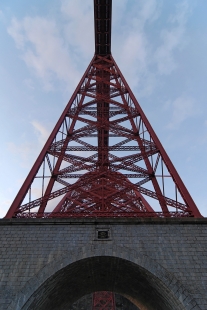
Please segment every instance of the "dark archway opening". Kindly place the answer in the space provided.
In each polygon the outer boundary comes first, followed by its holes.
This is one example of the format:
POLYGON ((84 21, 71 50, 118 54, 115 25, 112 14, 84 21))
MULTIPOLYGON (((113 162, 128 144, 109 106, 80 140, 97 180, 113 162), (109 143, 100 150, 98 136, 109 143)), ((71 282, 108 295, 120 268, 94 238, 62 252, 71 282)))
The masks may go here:
POLYGON ((66 310, 76 301, 85 295, 97 291, 112 291, 127 297, 132 300, 134 304, 142 310, 184 310, 185 308, 172 292, 156 277, 151 273, 145 269, 127 260, 115 257, 105 256, 99 256, 80 260, 58 271, 45 282, 31 297, 26 303, 22 309, 27 310, 37 309, 40 310, 66 310))
MULTIPOLYGON (((70 306, 67 310, 91 310, 93 305, 93 294, 89 294, 84 296, 70 306)), ((136 306, 127 298, 119 294, 114 294, 114 298, 115 308, 117 310, 141 310, 136 306)))

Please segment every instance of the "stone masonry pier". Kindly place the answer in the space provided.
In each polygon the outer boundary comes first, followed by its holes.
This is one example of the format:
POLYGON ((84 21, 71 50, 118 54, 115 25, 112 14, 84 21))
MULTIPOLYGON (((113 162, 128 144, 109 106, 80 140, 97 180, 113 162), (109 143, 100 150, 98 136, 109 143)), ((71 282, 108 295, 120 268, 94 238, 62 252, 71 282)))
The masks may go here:
POLYGON ((22 219, 0 220, 0 310, 36 309, 65 310, 72 304, 83 296, 99 290, 106 290, 115 292, 128 298, 141 310, 200 310, 207 310, 207 219, 182 218, 178 219, 167 218, 159 219, 129 219, 122 218, 116 219, 22 219))

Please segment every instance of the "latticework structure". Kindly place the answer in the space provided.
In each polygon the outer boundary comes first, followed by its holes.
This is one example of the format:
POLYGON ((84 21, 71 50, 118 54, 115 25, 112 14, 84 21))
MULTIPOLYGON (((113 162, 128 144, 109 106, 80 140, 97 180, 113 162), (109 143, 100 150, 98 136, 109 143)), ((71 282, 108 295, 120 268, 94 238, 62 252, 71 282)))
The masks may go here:
POLYGON ((115 300, 114 295, 112 292, 104 291, 100 291, 102 292, 95 292, 93 295, 93 303, 92 310, 116 310, 115 304, 115 300))
POLYGON ((163 217, 179 217, 186 216, 201 217, 200 213, 141 108, 111 54, 111 24, 112 0, 94 0, 95 20, 95 54, 80 82, 56 125, 7 214, 6 218, 17 217, 29 218, 44 217, 163 217))

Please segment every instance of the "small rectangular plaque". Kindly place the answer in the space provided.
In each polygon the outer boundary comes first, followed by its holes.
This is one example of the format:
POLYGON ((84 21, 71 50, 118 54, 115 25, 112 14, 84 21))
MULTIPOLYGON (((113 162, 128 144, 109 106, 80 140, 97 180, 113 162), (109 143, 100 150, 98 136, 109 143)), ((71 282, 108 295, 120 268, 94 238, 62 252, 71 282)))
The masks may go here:
POLYGON ((109 237, 108 230, 98 230, 98 239, 108 239, 109 237))

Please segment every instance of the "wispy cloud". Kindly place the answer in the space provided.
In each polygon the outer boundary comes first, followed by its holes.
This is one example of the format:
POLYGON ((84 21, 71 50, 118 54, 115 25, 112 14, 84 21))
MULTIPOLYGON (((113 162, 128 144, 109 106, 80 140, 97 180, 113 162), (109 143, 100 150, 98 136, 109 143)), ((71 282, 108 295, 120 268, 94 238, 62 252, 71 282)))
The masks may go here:
POLYGON ((186 41, 185 35, 186 29, 186 24, 189 16, 191 12, 191 7, 188 0, 183 0, 178 6, 177 4, 177 9, 175 14, 170 16, 169 21, 169 29, 162 29, 160 36, 163 43, 159 46, 158 46, 155 52, 155 61, 157 62, 158 72, 159 74, 163 74, 167 75, 171 73, 176 67, 176 62, 174 57, 174 53, 176 49, 180 49, 186 41))
POLYGON ((2 10, 0 8, 0 19, 3 19, 4 15, 2 10))
POLYGON ((148 85, 152 83, 152 75, 149 68, 152 56, 151 55, 151 46, 145 31, 145 27, 147 23, 152 23, 159 16, 160 4, 157 0, 151 0, 149 1, 144 1, 134 2, 134 4, 130 6, 128 1, 124 1, 122 5, 118 2, 114 3, 115 19, 117 22, 116 27, 114 31, 116 35, 113 39, 112 47, 118 63, 121 69, 128 79, 131 86, 133 88, 141 86, 142 92, 145 92, 145 88, 147 88, 149 93, 151 86, 148 85), (116 8, 119 12, 116 13, 116 8), (122 14, 119 13, 121 10, 122 14))
POLYGON ((159 0, 151 0, 147 1, 143 0, 140 3, 141 6, 140 11, 140 16, 139 16, 142 23, 145 23, 146 21, 153 22, 158 18, 161 12, 161 8, 162 6, 163 0, 157 1, 159 0))
POLYGON ((34 137, 29 141, 23 142, 18 144, 13 142, 9 142, 7 145, 8 151, 14 155, 15 157, 19 159, 19 163, 22 167, 26 168, 30 167, 35 159, 35 156, 37 156, 39 152, 45 143, 50 133, 48 129, 39 122, 37 121, 32 121, 31 123, 35 131, 36 139, 34 139, 34 137))
POLYGON ((34 128, 38 138, 38 142, 39 142, 41 146, 43 146, 48 138, 50 133, 48 129, 39 122, 37 121, 32 121, 31 123, 34 128))
POLYGON ((182 122, 191 117, 195 117, 199 112, 199 109, 197 105, 195 100, 193 98, 183 95, 174 100, 172 103, 168 102, 168 107, 172 112, 171 120, 170 121, 167 127, 170 129, 178 129, 182 122))
POLYGON ((115 9, 122 10, 123 15, 115 13, 115 17, 117 21, 116 37, 113 38, 113 50, 118 63, 126 76, 128 77, 130 86, 139 91, 139 95, 143 96, 150 95, 156 86, 160 78, 164 75, 169 75, 177 68, 176 53, 188 42, 185 36, 186 32, 187 22, 190 15, 192 6, 190 2, 186 0, 181 1, 175 8, 175 11, 168 18, 168 23, 163 24, 160 28, 156 26, 157 32, 157 40, 152 40, 152 36, 149 36, 147 28, 151 27, 153 32, 153 26, 162 12, 164 5, 164 1, 153 0, 143 1, 134 2, 133 5, 129 6, 129 1, 125 1, 121 4, 115 2, 115 9), (125 26, 121 25, 123 19, 128 21, 122 24, 125 26), (118 17, 121 20, 118 22, 118 17))
POLYGON ((64 38, 62 38, 55 21, 40 17, 26 17, 20 21, 14 18, 11 23, 10 27, 8 28, 8 32, 13 38, 16 44, 17 48, 21 49, 23 59, 28 67, 32 69, 38 77, 43 80, 45 88, 48 90, 52 89, 54 80, 57 79, 73 86, 78 82, 79 74, 70 56, 68 49, 64 43, 64 38))
POLYGON ((11 24, 8 28, 8 32, 14 40, 18 49, 21 51, 21 55, 27 66, 43 81, 45 90, 53 90, 56 81, 62 81, 66 84, 67 88, 73 89, 77 84, 82 74, 82 69, 83 59, 87 60, 93 57, 94 49, 94 44, 93 2, 89 0, 81 1, 82 0, 72 1, 61 0, 60 3, 60 20, 56 22, 55 17, 52 19, 38 16, 34 17, 27 16, 21 20, 12 19, 11 24))
POLYGON ((65 36, 69 46, 74 50, 77 55, 76 57, 89 58, 93 57, 94 49, 94 34, 93 5, 93 1, 89 0, 79 0, 73 1, 61 0, 61 11, 65 19, 65 26, 64 28, 65 36))
MULTIPOLYGON (((60 15, 61 23, 57 23, 54 19, 39 17, 30 17, 28 16, 21 20, 13 19, 8 31, 15 41, 17 46, 21 51, 22 57, 29 68, 33 70, 38 77, 42 79, 45 89, 49 90, 53 89, 56 80, 63 81, 72 88, 77 84, 83 70, 79 63, 80 58, 81 62, 92 57, 94 50, 94 45, 93 2, 89 0, 82 1, 82 0, 73 1, 61 0, 60 5, 60 15)), ((184 0, 180 2, 175 13, 170 16, 168 22, 168 27, 160 30, 160 39, 153 43, 148 36, 145 28, 148 24, 153 28, 153 23, 158 19, 161 13, 164 2, 156 0, 142 1, 134 1, 125 0, 121 1, 114 1, 114 15, 115 25, 113 43, 112 47, 118 63, 125 74, 130 77, 129 81, 132 88, 140 84, 140 89, 144 95, 151 93, 156 83, 155 75, 170 75, 176 67, 176 63, 174 55, 175 51, 181 48, 185 39, 185 33, 187 21, 191 11, 191 7, 188 0, 184 0)))

